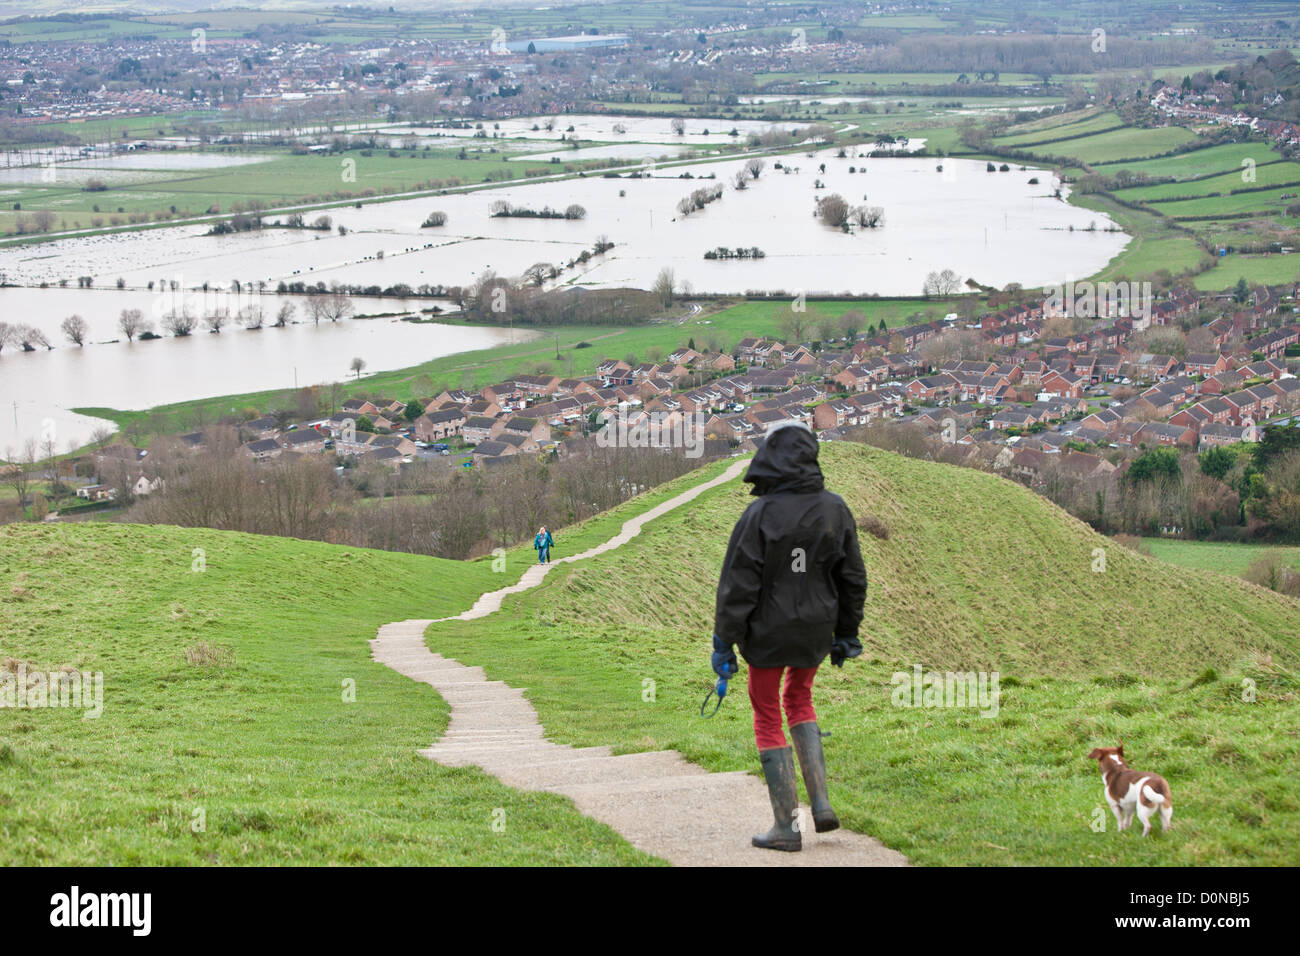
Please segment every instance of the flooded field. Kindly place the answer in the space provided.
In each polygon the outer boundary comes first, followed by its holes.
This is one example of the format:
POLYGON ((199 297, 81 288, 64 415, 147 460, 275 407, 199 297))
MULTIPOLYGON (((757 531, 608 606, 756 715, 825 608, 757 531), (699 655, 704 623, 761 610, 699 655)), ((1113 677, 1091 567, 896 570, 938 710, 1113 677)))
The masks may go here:
MULTIPOLYGON (((1129 239, 1103 216, 1065 203, 1049 170, 1028 169, 988 172, 983 162, 926 158, 871 156, 866 147, 842 157, 831 151, 768 158, 760 177, 735 186, 744 159, 642 170, 649 175, 559 179, 470 192, 334 208, 332 231, 276 229, 209 237, 206 226, 185 226, 0 248, 0 273, 17 287, 0 290, 3 321, 39 326, 58 348, 48 351, 0 355, 0 409, 0 450, 51 416, 74 438, 84 439, 96 423, 67 418, 66 409, 81 406, 137 408, 194 398, 294 385, 338 380, 357 356, 374 372, 501 342, 501 332, 375 320, 248 331, 234 323, 218 336, 201 330, 188 338, 110 344, 122 308, 138 308, 157 322, 169 306, 147 286, 215 289, 274 290, 279 282, 452 286, 472 283, 487 270, 513 277, 539 261, 562 267, 557 284, 649 288, 662 268, 670 268, 682 290, 732 294, 755 292, 916 295, 931 271, 946 269, 988 285, 1042 285, 1093 274, 1124 248, 1129 239), (819 200, 831 194, 885 211, 882 228, 835 229, 816 213, 819 200), (586 214, 576 220, 493 216, 499 202, 535 210, 581 204, 586 214), (58 326, 72 312, 88 320, 91 344, 80 350, 64 341, 58 326), (722 198, 684 216, 677 204, 695 189, 722 186, 722 198), (704 258, 707 251, 740 247, 760 249, 760 259, 704 258), (615 243, 608 253, 575 263, 601 236, 615 243), (421 224, 434 209, 448 214, 445 226, 423 229, 421 224), (92 276, 95 289, 55 288, 61 279, 74 287, 79 276, 92 276)), ((401 313, 429 306, 429 301, 358 298, 357 313, 401 313)), ((268 324, 285 297, 267 294, 263 306, 268 324)), ((592 131, 610 117, 570 117, 592 131)), ((643 137, 668 122, 650 118, 636 135, 643 137)))
MULTIPOLYGON (((151 297, 137 292, 0 289, 0 313, 5 321, 39 325, 57 347, 33 352, 4 350, 0 355, 0 455, 53 426, 60 450, 85 443, 101 421, 70 413, 75 406, 133 409, 219 395, 327 383, 351 377, 352 358, 362 358, 367 373, 403 367, 454 353, 487 348, 512 340, 509 330, 399 321, 395 318, 354 319, 313 325, 298 311, 299 324, 250 330, 233 323, 218 334, 200 330, 187 337, 127 342, 114 327, 121 308, 140 308, 150 316, 151 297), (91 328, 87 346, 68 344, 57 329, 64 316, 74 313, 84 316, 91 328)), ((405 311, 397 300, 357 300, 360 312, 405 311)), ((293 297, 265 296, 268 316, 293 297)), ((428 300, 408 300, 406 308, 430 307, 428 300)), ((523 341, 530 333, 515 331, 514 341, 523 341)))
POLYGON ((471 283, 487 269, 514 276, 536 262, 565 263, 606 235, 616 247, 584 268, 564 271, 560 280, 600 286, 648 286, 665 266, 699 292, 738 293, 753 290, 895 295, 919 293, 927 272, 948 268, 986 284, 1042 284, 1090 274, 1104 266, 1129 241, 1103 215, 1077 208, 1053 196, 1056 185, 1049 170, 1012 168, 1006 172, 987 172, 982 161, 950 160, 941 174, 934 158, 838 157, 827 151, 785 158, 786 174, 769 159, 763 175, 741 192, 731 183, 743 160, 671 167, 642 178, 592 176, 327 210, 348 233, 274 229, 211 237, 201 225, 63 240, 3 252, 5 279, 28 285, 91 274, 96 285, 144 286, 151 280, 179 278, 182 285, 291 281, 451 285, 471 283), (831 194, 884 210, 884 227, 846 234, 814 216, 817 200, 831 194), (587 211, 581 220, 493 217, 498 200, 537 210, 579 204, 587 211), (723 184, 723 198, 684 218, 676 204, 697 187, 723 184), (744 245, 766 253, 761 261, 704 260, 706 250, 744 245), (430 211, 443 210, 449 219, 443 227, 420 228, 430 211))

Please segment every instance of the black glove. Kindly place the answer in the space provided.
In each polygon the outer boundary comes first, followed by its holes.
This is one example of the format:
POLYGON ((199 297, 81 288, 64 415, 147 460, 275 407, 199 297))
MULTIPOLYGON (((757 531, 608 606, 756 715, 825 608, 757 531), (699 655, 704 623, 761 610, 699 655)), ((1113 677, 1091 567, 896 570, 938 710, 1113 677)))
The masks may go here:
POLYGON ((859 656, 863 653, 863 647, 856 635, 846 637, 838 637, 833 640, 831 647, 830 658, 833 666, 842 667, 845 660, 859 656))

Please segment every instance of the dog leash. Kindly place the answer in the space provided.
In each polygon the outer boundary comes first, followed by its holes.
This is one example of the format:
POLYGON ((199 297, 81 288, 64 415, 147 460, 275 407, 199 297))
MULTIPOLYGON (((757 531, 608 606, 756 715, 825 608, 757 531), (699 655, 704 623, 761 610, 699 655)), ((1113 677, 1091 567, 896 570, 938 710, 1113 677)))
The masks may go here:
POLYGON ((728 678, 719 678, 715 687, 711 689, 706 697, 701 704, 700 711, 700 716, 706 718, 711 718, 719 710, 724 699, 727 693, 728 685, 728 678), (712 711, 705 713, 709 700, 716 694, 717 696, 717 702, 712 711))

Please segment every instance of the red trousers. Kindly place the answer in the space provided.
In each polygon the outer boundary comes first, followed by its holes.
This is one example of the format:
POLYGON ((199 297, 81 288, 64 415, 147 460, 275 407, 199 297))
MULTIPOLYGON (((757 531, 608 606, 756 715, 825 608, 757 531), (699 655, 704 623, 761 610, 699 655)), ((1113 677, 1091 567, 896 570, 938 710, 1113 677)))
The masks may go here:
POLYGON ((748 670, 748 690, 753 712, 753 723, 758 750, 786 747, 787 743, 782 724, 782 704, 784 708, 786 721, 790 727, 817 719, 812 703, 811 694, 817 668, 758 668, 750 666, 748 670), (784 672, 785 678, 782 692, 782 676, 784 672))

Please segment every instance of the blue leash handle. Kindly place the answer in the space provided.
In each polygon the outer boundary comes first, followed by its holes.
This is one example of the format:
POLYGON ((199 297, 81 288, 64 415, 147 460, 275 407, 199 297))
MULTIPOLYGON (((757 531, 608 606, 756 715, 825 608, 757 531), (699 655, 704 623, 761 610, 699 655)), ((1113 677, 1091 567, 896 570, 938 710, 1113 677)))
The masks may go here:
POLYGON ((728 678, 719 678, 716 686, 711 690, 702 703, 700 709, 700 717, 709 718, 716 714, 720 707, 727 693, 728 687, 728 678), (706 709, 709 701, 716 694, 717 698, 717 702, 712 711, 706 713, 706 709))

